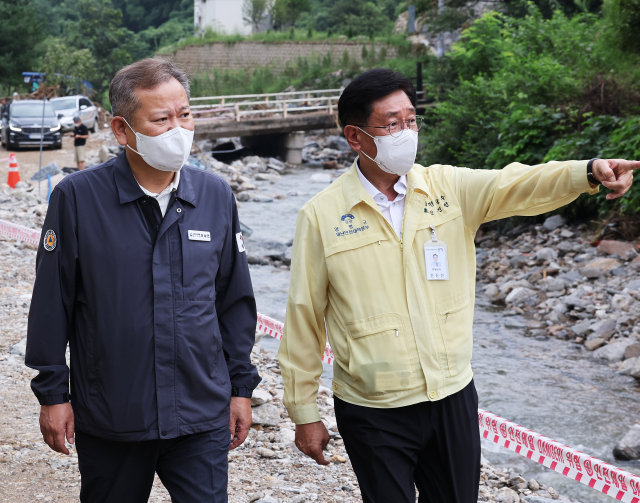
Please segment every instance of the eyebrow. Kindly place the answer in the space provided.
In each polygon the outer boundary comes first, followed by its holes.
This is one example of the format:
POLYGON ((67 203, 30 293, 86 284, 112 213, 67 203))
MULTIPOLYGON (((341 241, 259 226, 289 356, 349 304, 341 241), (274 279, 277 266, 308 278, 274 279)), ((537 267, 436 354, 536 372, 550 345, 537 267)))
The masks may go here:
MULTIPOLYGON (((389 112, 384 116, 387 117, 394 117, 403 112, 401 111, 391 111, 393 112, 389 112)), ((417 110, 413 107, 409 107, 409 108, 405 109, 411 112, 411 113, 415 113, 416 111, 417 110)))
MULTIPOLYGON (((171 110, 166 109, 164 110, 159 110, 155 112, 153 112, 153 115, 169 115, 171 112, 171 110)), ((189 105, 185 105, 178 109, 178 112, 180 112, 186 109, 190 109, 190 107, 189 105)))

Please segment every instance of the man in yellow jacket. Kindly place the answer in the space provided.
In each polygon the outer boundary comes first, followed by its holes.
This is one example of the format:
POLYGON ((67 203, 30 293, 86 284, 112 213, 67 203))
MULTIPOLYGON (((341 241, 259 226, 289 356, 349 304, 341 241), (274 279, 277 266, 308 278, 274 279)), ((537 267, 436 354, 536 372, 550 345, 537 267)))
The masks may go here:
POLYGON ((350 170, 310 201, 299 212, 293 248, 290 288, 284 335, 278 354, 285 386, 284 402, 296 426, 296 446, 320 464, 328 464, 322 452, 330 439, 316 405, 322 353, 328 336, 335 356, 333 390, 338 427, 357 476, 364 501, 380 503, 414 503, 416 486, 422 503, 477 503, 480 471, 480 440, 477 419, 478 403, 471 370, 472 332, 476 273, 474 235, 482 223, 515 215, 535 215, 551 211, 576 199, 582 192, 597 193, 599 183, 614 191, 608 198, 623 196, 631 184, 633 171, 640 163, 618 160, 566 161, 530 166, 514 163, 501 170, 475 170, 442 165, 426 167, 414 164, 422 118, 416 116, 416 92, 408 79, 388 69, 375 69, 359 75, 344 91, 339 102, 339 117, 346 139, 359 156, 350 170))

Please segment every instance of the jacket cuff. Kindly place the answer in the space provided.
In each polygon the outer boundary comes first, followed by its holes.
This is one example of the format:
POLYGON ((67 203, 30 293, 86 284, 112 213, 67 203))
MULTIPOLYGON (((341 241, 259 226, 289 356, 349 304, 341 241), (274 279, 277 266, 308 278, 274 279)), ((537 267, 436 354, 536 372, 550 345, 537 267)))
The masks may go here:
POLYGON ((69 393, 62 393, 64 394, 52 395, 37 396, 38 402, 39 400, 40 405, 56 405, 70 402, 70 398, 69 393))
POLYGON ((311 404, 292 407, 287 407, 288 412, 291 419, 295 424, 307 424, 321 421, 321 419, 318 408, 316 403, 311 404))
POLYGON ((252 396, 252 389, 245 387, 238 387, 232 386, 231 391, 231 396, 234 397, 238 397, 251 398, 252 396))
POLYGON ((575 192, 579 194, 583 193, 596 194, 599 190, 599 186, 594 188, 590 184, 587 177, 587 166, 590 161, 571 161, 572 176, 572 184, 575 192))

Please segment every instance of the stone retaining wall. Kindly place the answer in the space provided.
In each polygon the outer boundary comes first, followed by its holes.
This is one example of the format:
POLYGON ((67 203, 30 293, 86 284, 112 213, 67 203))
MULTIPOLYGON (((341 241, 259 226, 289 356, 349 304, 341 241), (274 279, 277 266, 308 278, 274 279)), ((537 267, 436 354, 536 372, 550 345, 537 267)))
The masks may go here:
MULTIPOLYGON (((241 69, 248 70, 260 66, 269 66, 277 73, 282 72, 288 62, 295 63, 298 58, 323 57, 329 52, 334 62, 341 61, 344 51, 348 53, 350 61, 362 61, 362 47, 365 46, 370 54, 372 46, 371 42, 341 42, 337 43, 323 42, 303 42, 288 41, 271 43, 257 42, 238 42, 234 43, 216 42, 198 46, 189 46, 179 49, 169 56, 177 63, 185 67, 191 75, 208 72, 214 69, 241 69)), ((397 47, 390 44, 373 43, 377 55, 382 48, 386 48, 387 57, 392 58, 397 56, 398 51, 397 47)))

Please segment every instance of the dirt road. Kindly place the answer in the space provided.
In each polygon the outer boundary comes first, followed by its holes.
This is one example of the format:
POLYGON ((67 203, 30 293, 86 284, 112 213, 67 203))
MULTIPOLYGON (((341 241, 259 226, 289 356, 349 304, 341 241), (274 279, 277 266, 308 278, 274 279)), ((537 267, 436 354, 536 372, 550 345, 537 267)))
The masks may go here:
MULTIPOLYGON (((73 143, 73 138, 66 135, 63 139, 63 144, 62 149, 58 150, 51 149, 50 147, 43 149, 42 158, 42 165, 43 167, 52 162, 56 162, 61 167, 76 167, 73 143)), ((38 171, 40 155, 39 148, 35 147, 27 147, 14 152, 17 158, 21 180, 29 181, 34 173, 38 171)), ((105 143, 103 130, 97 135, 90 134, 87 144, 87 151, 97 150, 105 143)), ((7 181, 9 160, 4 160, 0 162, 0 184, 7 181)), ((0 159, 8 158, 10 154, 6 149, 0 145, 0 159)))

